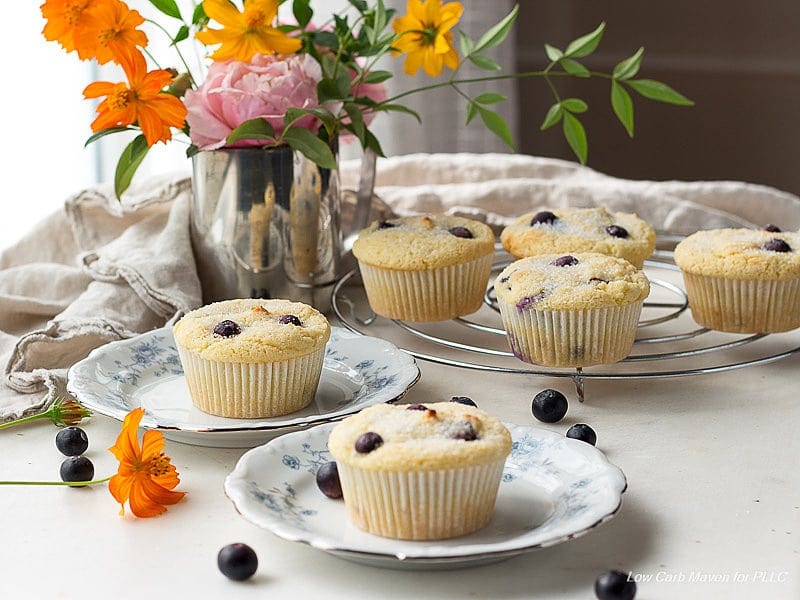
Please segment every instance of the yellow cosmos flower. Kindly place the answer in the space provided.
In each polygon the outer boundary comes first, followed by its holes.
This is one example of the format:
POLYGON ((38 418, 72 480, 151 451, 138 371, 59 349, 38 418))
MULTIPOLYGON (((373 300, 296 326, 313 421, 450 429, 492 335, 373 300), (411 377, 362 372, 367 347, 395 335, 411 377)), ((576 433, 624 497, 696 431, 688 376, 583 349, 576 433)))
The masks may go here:
POLYGON ((235 60, 247 62, 256 54, 292 54, 301 48, 302 44, 300 40, 286 35, 273 26, 278 10, 278 0, 247 0, 241 13, 229 0, 204 0, 203 7, 207 16, 222 25, 223 29, 209 29, 197 33, 195 37, 205 45, 222 44, 210 57, 217 61, 235 60))
POLYGON ((396 19, 393 23, 394 32, 400 36, 393 45, 396 50, 394 54, 407 54, 404 69, 406 73, 414 76, 421 66, 427 75, 432 77, 440 74, 445 66, 451 69, 456 69, 459 61, 458 56, 453 46, 453 36, 450 30, 457 24, 463 12, 463 5, 459 2, 449 2, 443 5, 441 0, 408 0, 407 14, 396 19))

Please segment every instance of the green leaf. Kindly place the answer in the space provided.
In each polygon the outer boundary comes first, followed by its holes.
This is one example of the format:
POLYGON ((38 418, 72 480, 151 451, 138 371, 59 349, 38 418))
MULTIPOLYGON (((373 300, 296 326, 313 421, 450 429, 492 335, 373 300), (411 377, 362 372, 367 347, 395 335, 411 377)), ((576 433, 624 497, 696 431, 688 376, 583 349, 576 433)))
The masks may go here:
POLYGON ((401 112, 413 116, 421 125, 422 120, 419 114, 415 111, 403 105, 399 104, 382 104, 376 108, 376 110, 383 111, 401 112))
POLYGON ((465 125, 469 125, 478 113, 478 107, 476 103, 472 101, 470 101, 467 106, 467 112, 465 125))
POLYGON ((292 9, 299 26, 304 29, 308 24, 313 16, 313 10, 310 5, 310 0, 294 0, 293 3, 292 9))
POLYGON ((627 80, 634 76, 638 73, 643 57, 644 48, 640 47, 638 51, 633 55, 617 64, 614 68, 611 76, 616 79, 627 80))
POLYGON ((363 147, 366 143, 366 128, 363 117, 362 110, 359 106, 353 103, 345 103, 344 108, 350 119, 351 129, 363 147))
POLYGON ((112 127, 100 131, 94 134, 88 138, 84 144, 84 147, 86 147, 92 143, 108 135, 118 133, 124 131, 131 131, 136 129, 132 127, 112 127))
POLYGON ((186 154, 187 158, 190 158, 194 156, 200 152, 199 148, 194 144, 190 144, 187 148, 186 150, 186 154))
POLYGON ((573 152, 582 164, 586 164, 588 152, 588 147, 585 129, 579 120, 572 114, 565 112, 562 125, 563 133, 569 145, 573 152))
POLYGON ((185 40, 189 37, 189 27, 185 25, 182 25, 173 39, 172 42, 173 45, 185 40))
POLYGON ((294 127, 284 130, 281 139, 295 150, 300 152, 309 159, 321 167, 333 170, 338 168, 337 162, 330 147, 310 131, 300 127, 294 127))
POLYGON ((496 93, 484 93, 472 99, 473 101, 483 105, 490 104, 494 104, 504 101, 508 98, 502 94, 496 93))
POLYGON ((289 127, 304 116, 310 114, 322 121, 326 128, 332 131, 336 126, 336 118, 330 111, 322 107, 307 108, 291 108, 287 109, 284 119, 285 126, 289 127))
POLYGON ((237 127, 230 133, 226 139, 226 143, 229 145, 242 140, 275 140, 275 133, 273 127, 266 119, 259 117, 244 122, 237 127))
POLYGON ((616 81, 612 80, 611 91, 611 103, 615 114, 620 122, 625 128, 629 136, 633 138, 634 132, 633 109, 632 99, 623 86, 616 81))
POLYGON ((508 126, 500 115, 490 110, 480 106, 476 106, 482 120, 486 127, 499 138, 503 141, 514 151, 514 143, 508 126))
POLYGON ((367 128, 366 135, 366 139, 367 141, 366 148, 373 150, 377 156, 381 157, 385 157, 385 155, 378 140, 371 131, 367 128))
POLYGON ((492 70, 496 71, 501 70, 501 67, 494 61, 486 56, 474 54, 470 54, 468 57, 470 61, 478 67, 484 70, 492 70))
POLYGON ((204 10, 202 1, 195 6, 192 17, 192 25, 201 26, 205 24, 209 20, 204 10))
POLYGON ((562 120, 564 111, 560 103, 555 103, 550 107, 540 128, 543 131, 553 126, 562 120))
POLYGON ((368 10, 368 6, 366 0, 348 0, 350 4, 358 10, 362 14, 368 10))
POLYGON ((340 65, 336 78, 336 83, 339 94, 339 98, 343 99, 348 97, 351 95, 352 81, 350 77, 349 71, 345 66, 340 65))
POLYGON ((149 0, 149 2, 161 12, 171 17, 178 19, 182 19, 179 8, 174 0, 149 0))
POLYGON ((125 148, 122 152, 118 161, 115 173, 114 184, 115 194, 118 200, 122 195, 128 188, 136 171, 147 154, 149 150, 145 137, 140 134, 133 139, 125 148))
POLYGON ((556 62, 560 60, 563 56, 563 52, 559 49, 549 44, 545 44, 545 52, 547 56, 552 62, 556 62))
POLYGON ((568 57, 578 58, 586 56, 592 53, 597 47, 602 37, 605 27, 604 21, 595 30, 572 41, 567 47, 564 54, 568 57))
POLYGON ((313 33, 314 40, 314 44, 327 47, 333 50, 338 50, 339 46, 339 41, 337 36, 333 32, 325 31, 317 31, 313 33))
POLYGON ((474 48, 474 52, 478 52, 495 47, 502 43, 507 36, 516 19, 518 13, 519 7, 515 6, 509 14, 505 16, 502 20, 485 32, 478 41, 474 48))
POLYGON ((629 80, 625 82, 639 94, 649 99, 676 105, 687 106, 693 106, 695 103, 667 85, 659 81, 647 79, 640 79, 636 80, 629 80))
POLYGON ((463 31, 459 29, 459 41, 461 52, 463 56, 468 56, 472 51, 474 47, 474 42, 470 36, 463 31))
POLYGON ((590 71, 580 63, 574 60, 567 58, 563 58, 560 60, 560 64, 565 71, 571 75, 578 77, 590 77, 590 71))
POLYGON ((371 84, 375 84, 380 83, 389 79, 394 76, 391 71, 381 70, 377 70, 375 71, 371 71, 365 75, 363 79, 363 83, 371 84))
POLYGON ((334 80, 328 77, 324 77, 317 85, 317 89, 318 101, 321 103, 325 103, 334 100, 340 100, 341 98, 337 84, 334 80))
POLYGON ((586 112, 588 109, 588 104, 584 100, 577 98, 569 98, 561 101, 561 106, 569 112, 578 114, 586 112))

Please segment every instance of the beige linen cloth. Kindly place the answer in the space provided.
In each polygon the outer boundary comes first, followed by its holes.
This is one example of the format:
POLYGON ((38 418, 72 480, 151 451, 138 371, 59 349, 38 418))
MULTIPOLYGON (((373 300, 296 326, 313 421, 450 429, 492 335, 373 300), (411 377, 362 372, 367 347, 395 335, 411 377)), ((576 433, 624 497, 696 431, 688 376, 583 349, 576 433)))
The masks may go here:
MULTIPOLYGON (((98 346, 169 324, 201 303, 201 292, 191 249, 189 230, 190 180, 184 175, 157 177, 132 188, 120 206, 107 185, 84 190, 66 200, 64 207, 40 223, 18 243, 0 254, 0 360, 5 366, 4 385, 0 385, 0 423, 43 408, 65 389, 67 369, 98 346)), ((701 228, 776 225, 787 231, 800 228, 800 198, 768 187, 738 182, 629 181, 610 177, 571 162, 520 155, 494 154, 415 154, 379 160, 376 193, 399 215, 438 212, 458 213, 482 220, 498 229, 522 213, 544 207, 604 205, 613 211, 636 212, 659 230, 683 235, 701 228)), ((356 188, 360 163, 345 160, 341 166, 343 188, 356 188)))

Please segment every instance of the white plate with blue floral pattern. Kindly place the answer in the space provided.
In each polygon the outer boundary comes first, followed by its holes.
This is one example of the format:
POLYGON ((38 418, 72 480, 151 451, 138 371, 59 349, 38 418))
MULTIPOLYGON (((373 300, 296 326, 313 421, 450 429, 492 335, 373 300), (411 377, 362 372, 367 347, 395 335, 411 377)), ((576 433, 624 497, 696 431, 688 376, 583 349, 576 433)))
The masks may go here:
POLYGON ((621 470, 609 462, 602 452, 589 444, 543 429, 507 424, 513 439, 512 451, 506 462, 492 519, 486 527, 467 536, 432 542, 396 540, 375 536, 358 529, 348 519, 343 501, 327 498, 317 487, 314 474, 320 465, 331 460, 327 447, 328 434, 335 424, 331 423, 288 434, 245 453, 225 482, 224 491, 244 518, 284 539, 300 542, 349 560, 377 566, 418 569, 445 569, 492 562, 569 540, 584 534, 611 518, 620 508, 627 481, 621 470))
POLYGON ((373 404, 397 401, 419 378, 420 372, 413 357, 388 341, 351 332, 343 328, 332 327, 315 401, 305 409, 285 416, 260 419, 235 419, 219 417, 202 412, 192 404, 170 326, 126 340, 110 343, 95 350, 68 371, 68 389, 78 400, 93 411, 121 420, 134 408, 141 406, 146 410, 141 427, 163 430, 165 436, 176 441, 205 446, 224 447, 254 447, 277 435, 318 424, 337 420, 373 404))

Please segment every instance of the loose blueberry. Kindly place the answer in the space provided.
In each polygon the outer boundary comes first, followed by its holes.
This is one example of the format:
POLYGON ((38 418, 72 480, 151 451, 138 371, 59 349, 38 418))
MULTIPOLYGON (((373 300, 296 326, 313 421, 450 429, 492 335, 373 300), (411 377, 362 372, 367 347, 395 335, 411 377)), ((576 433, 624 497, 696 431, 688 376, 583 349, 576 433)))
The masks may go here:
POLYGON ((70 426, 63 429, 58 432, 55 439, 55 443, 58 450, 63 454, 67 456, 78 456, 84 453, 87 449, 89 444, 87 435, 83 429, 74 426, 70 426))
POLYGON ((378 225, 378 229, 381 229, 392 228, 396 226, 394 224, 390 222, 385 220, 381 220, 378 225))
POLYGON ((471 398, 463 396, 454 396, 450 398, 450 402, 458 403, 470 406, 477 407, 477 405, 471 398))
POLYGON ((605 230, 608 234, 614 237, 621 238, 628 238, 629 236, 628 231, 624 228, 620 226, 616 225, 610 225, 605 228, 605 230))
POLYGON ((782 232, 781 228, 773 224, 767 224, 764 228, 765 231, 772 232, 782 232))
POLYGON ((551 224, 559 219, 555 214, 549 211, 540 211, 533 216, 530 222, 531 226, 538 224, 551 224))
POLYGON ((473 425, 468 420, 455 425, 456 428, 452 435, 453 439, 459 439, 467 441, 475 441, 478 437, 477 433, 473 425))
POLYGON ((92 480, 94 476, 94 467, 92 462, 85 456, 70 456, 63 461, 60 468, 60 476, 63 482, 87 482, 92 480))
POLYGON ((569 255, 565 255, 560 257, 556 259, 550 264, 561 267, 572 266, 578 264, 578 259, 573 256, 569 255))
POLYGON ((788 243, 781 239, 774 238, 769 240, 764 244, 763 248, 768 251, 783 253, 791 252, 791 248, 788 243))
POLYGON ((412 404, 407 406, 406 405, 406 410, 424 411, 428 410, 427 407, 422 404, 412 404))
POLYGON ((568 409, 568 402, 565 396, 559 391, 552 389, 545 389, 534 396, 531 407, 533 416, 540 421, 547 423, 554 423, 560 421, 565 415, 568 409))
POLYGON ((365 432, 358 437, 355 443, 355 448, 358 453, 369 453, 381 446, 383 444, 383 440, 381 436, 374 432, 365 432))
POLYGON ((448 230, 450 234, 456 237, 468 239, 475 238, 471 231, 467 228, 462 226, 457 226, 451 228, 448 230))
POLYGON ((302 326, 300 319, 294 315, 289 314, 287 315, 282 315, 279 319, 279 324, 291 324, 297 326, 302 326))
POLYGON ((336 499, 341 498, 343 495, 339 476, 337 463, 333 461, 325 463, 319 467, 316 473, 316 482, 318 487, 326 497, 336 499))
POLYGON ((234 543, 224 546, 219 552, 217 558, 217 564, 220 571, 228 578, 237 581, 243 581, 254 575, 258 567, 258 559, 254 550, 249 546, 243 543, 234 543))
POLYGON ((600 600, 633 600, 636 593, 636 583, 626 573, 616 570, 610 570, 599 575, 596 580, 594 586, 595 595, 600 600))
POLYGON ((588 424, 579 423, 570 427, 566 433, 566 437, 579 440, 587 443, 593 446, 596 445, 597 437, 596 433, 588 424))
POLYGON ((217 335, 224 337, 231 337, 240 334, 241 330, 238 324, 230 320, 223 320, 214 327, 213 332, 217 335))

